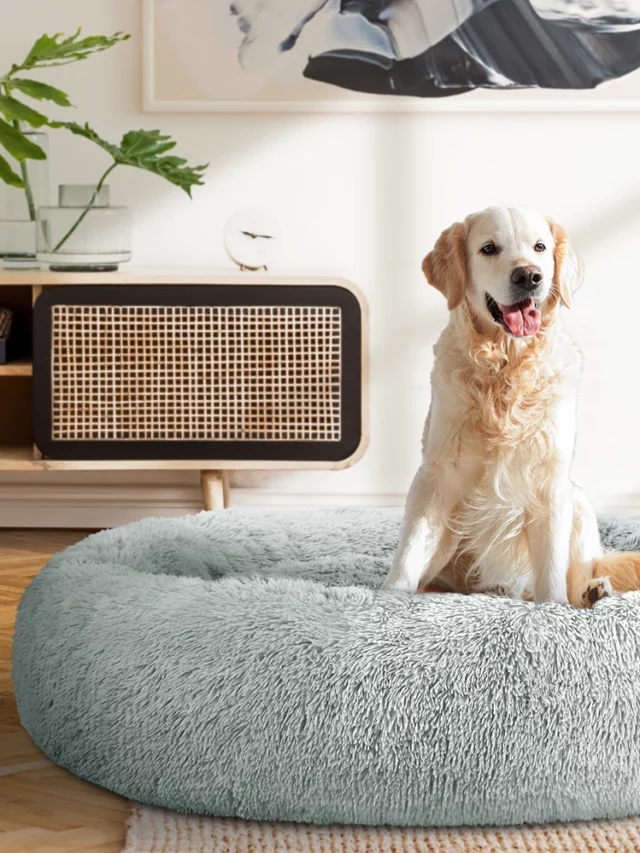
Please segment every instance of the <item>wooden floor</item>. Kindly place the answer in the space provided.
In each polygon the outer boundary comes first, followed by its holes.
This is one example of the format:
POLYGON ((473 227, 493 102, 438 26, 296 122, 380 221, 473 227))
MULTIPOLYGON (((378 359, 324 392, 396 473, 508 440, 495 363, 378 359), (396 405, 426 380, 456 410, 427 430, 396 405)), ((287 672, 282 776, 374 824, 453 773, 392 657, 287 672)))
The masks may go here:
POLYGON ((0 530, 0 853, 70 853, 75 850, 84 853, 120 853, 124 843, 128 801, 81 780, 52 764, 34 744, 19 723, 11 682, 11 647, 17 604, 25 587, 53 553, 85 537, 86 531, 54 531, 0 530))

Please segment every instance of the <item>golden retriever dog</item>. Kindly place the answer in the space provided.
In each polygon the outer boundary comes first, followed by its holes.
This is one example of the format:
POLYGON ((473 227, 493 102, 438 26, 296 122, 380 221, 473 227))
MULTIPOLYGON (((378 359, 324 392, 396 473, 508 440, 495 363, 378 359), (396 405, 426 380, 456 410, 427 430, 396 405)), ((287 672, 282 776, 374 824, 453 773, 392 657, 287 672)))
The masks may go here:
POLYGON ((640 553, 603 553, 595 513, 585 493, 570 478, 575 436, 577 395, 581 371, 581 354, 560 323, 560 304, 569 308, 582 279, 582 265, 569 244, 564 228, 529 209, 497 207, 472 215, 444 231, 422 265, 427 280, 446 297, 451 316, 435 347, 431 405, 423 433, 423 460, 408 493, 399 547, 383 588, 416 592, 421 585, 459 592, 484 592, 588 607, 607 594, 640 588, 640 553))

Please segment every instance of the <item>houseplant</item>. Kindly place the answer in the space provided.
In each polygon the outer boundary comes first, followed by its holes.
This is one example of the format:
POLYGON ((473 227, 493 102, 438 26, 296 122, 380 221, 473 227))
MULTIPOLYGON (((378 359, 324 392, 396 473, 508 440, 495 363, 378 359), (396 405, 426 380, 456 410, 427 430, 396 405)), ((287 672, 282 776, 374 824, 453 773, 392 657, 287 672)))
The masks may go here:
POLYGON ((52 230, 43 224, 38 230, 38 241, 52 254, 61 253, 74 235, 77 240, 79 230, 98 205, 108 175, 119 165, 133 166, 159 175, 182 189, 191 197, 191 187, 203 184, 204 165, 190 167, 185 160, 170 153, 177 143, 157 130, 133 130, 124 135, 119 145, 108 142, 87 124, 50 119, 43 111, 45 103, 67 108, 72 106, 69 96, 60 89, 25 76, 44 69, 84 60, 99 52, 106 50, 130 38, 126 33, 118 32, 110 36, 98 35, 83 37, 79 28, 73 35, 66 37, 62 34, 44 35, 38 39, 22 62, 11 66, 10 70, 0 77, 0 178, 7 184, 24 192, 29 219, 34 222, 38 217, 30 175, 31 162, 47 159, 44 149, 29 137, 28 129, 50 128, 69 132, 96 144, 111 156, 111 162, 81 206, 73 208, 77 213, 64 231, 53 239, 52 230), (37 109, 24 102, 24 96, 41 104, 37 109), (15 169, 8 158, 12 158, 17 165, 15 169))

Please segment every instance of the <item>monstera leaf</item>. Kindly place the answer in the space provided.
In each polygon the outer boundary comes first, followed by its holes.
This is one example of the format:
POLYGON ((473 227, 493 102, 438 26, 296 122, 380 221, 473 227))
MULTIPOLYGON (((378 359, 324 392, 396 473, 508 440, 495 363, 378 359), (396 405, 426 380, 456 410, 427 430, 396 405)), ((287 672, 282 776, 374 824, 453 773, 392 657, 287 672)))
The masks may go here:
POLYGON ((65 92, 47 84, 18 76, 23 73, 79 61, 128 39, 130 35, 119 32, 111 36, 91 36, 83 38, 80 29, 66 39, 62 34, 44 35, 37 40, 21 64, 13 64, 8 72, 0 77, 0 114, 4 119, 0 118, 0 146, 20 164, 21 177, 16 173, 6 159, 0 155, 0 179, 13 186, 25 189, 31 217, 35 218, 35 209, 28 182, 28 174, 26 162, 30 159, 45 159, 46 155, 41 147, 22 134, 21 122, 35 128, 52 124, 47 116, 16 98, 14 93, 19 93, 38 101, 49 101, 59 106, 68 107, 72 105, 65 92))
POLYGON ((32 80, 12 77, 10 80, 10 88, 17 89, 29 97, 41 101, 50 101, 60 106, 69 107, 72 105, 66 93, 57 88, 41 82, 32 80))
POLYGON ((111 36, 95 36, 81 37, 81 27, 74 34, 66 38, 60 33, 50 36, 45 34, 36 41, 23 61, 19 66, 13 64, 10 75, 18 71, 29 70, 36 68, 51 67, 83 60, 94 54, 108 49, 117 44, 130 38, 129 34, 118 32, 111 36))
POLYGON ((172 155, 166 156, 166 152, 172 150, 176 144, 170 136, 162 134, 159 130, 142 130, 130 131, 123 136, 119 146, 102 139, 88 124, 82 125, 72 122, 55 123, 55 127, 63 127, 76 135, 84 137, 98 145, 111 155, 115 165, 128 165, 148 171, 158 175, 182 189, 191 197, 191 187, 204 184, 202 178, 206 165, 190 167, 185 159, 172 155))
POLYGON ((24 189, 25 185, 21 177, 15 173, 6 159, 0 155, 0 179, 9 185, 17 188, 24 189))
POLYGON ((8 121, 24 121, 32 127, 37 128, 48 123, 48 119, 43 114, 24 104, 9 95, 4 95, 0 94, 0 111, 8 121))
MULTIPOLYGON (((106 50, 130 38, 128 34, 117 32, 110 36, 93 36, 82 37, 80 29, 67 38, 63 34, 44 35, 39 38, 21 63, 12 65, 9 72, 0 77, 0 181, 24 189, 31 218, 36 218, 35 202, 30 187, 27 161, 31 159, 45 159, 46 153, 22 132, 22 126, 26 124, 34 128, 45 126, 65 129, 96 144, 108 153, 113 161, 97 183, 99 190, 109 173, 118 165, 128 165, 159 175, 191 196, 192 187, 203 183, 204 165, 190 167, 185 159, 168 153, 175 148, 176 142, 158 130, 136 130, 125 133, 119 145, 110 143, 99 136, 88 124, 54 121, 35 108, 23 103, 16 95, 22 95, 39 102, 49 102, 62 107, 71 107, 71 101, 66 93, 55 87, 20 75, 43 69, 84 60, 96 53, 106 50), (2 153, 2 148, 19 163, 19 176, 2 153)), ((60 247, 87 214, 86 209, 55 249, 60 247)))

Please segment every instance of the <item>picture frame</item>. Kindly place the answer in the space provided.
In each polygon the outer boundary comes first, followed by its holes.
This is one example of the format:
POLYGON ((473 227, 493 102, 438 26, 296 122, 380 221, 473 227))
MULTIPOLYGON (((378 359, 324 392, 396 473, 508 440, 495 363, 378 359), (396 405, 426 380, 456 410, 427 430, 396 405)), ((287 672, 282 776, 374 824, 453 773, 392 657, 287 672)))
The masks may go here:
POLYGON ((303 81, 298 92, 279 97, 213 98, 193 95, 194 86, 186 81, 186 75, 174 75, 183 79, 171 84, 172 91, 168 92, 163 68, 178 60, 160 33, 157 9, 162 0, 142 0, 143 48, 143 110, 149 112, 231 113, 475 113, 567 113, 633 113, 640 110, 640 69, 618 79, 607 82, 592 90, 521 89, 515 90, 481 89, 444 98, 428 98, 364 94, 313 81, 303 81))

